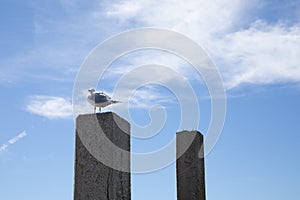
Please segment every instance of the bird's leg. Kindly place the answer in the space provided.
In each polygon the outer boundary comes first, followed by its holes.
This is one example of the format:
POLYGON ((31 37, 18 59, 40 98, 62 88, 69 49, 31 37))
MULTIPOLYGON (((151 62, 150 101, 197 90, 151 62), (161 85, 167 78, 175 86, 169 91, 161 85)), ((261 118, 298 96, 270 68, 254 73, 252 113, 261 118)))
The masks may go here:
POLYGON ((101 114, 101 107, 99 107, 99 111, 101 114))
POLYGON ((96 112, 96 107, 94 105, 94 115, 96 112))

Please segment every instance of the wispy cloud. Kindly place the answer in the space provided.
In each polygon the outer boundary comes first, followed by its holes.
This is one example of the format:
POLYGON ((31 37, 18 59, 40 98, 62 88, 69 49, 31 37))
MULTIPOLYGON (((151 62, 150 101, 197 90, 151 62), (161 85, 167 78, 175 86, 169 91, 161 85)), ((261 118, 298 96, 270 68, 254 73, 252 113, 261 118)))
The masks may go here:
MULTIPOLYGON (((294 1, 282 2, 284 7, 293 2, 289 7, 291 17, 282 19, 281 12, 272 12, 272 19, 262 18, 257 12, 269 11, 270 4, 263 0, 255 0, 247 2, 242 0, 234 0, 229 3, 225 0, 208 1, 204 0, 162 0, 158 2, 150 0, 127 0, 105 1, 96 0, 91 4, 87 5, 78 1, 60 0, 61 8, 66 10, 69 16, 57 21, 57 16, 53 16, 43 4, 39 4, 34 7, 39 17, 34 19, 34 32, 39 42, 31 51, 23 53, 24 57, 12 59, 8 58, 4 63, 5 73, 0 74, 0 81, 5 82, 14 80, 10 77, 25 77, 29 65, 33 69, 44 67, 47 72, 55 66, 57 70, 53 74, 53 78, 47 74, 47 78, 62 81, 67 77, 64 72, 78 67, 90 50, 101 41, 112 35, 128 29, 146 26, 168 28, 186 34, 204 47, 222 73, 227 89, 239 87, 246 83, 251 84, 269 84, 281 82, 300 83, 300 66, 299 62, 300 50, 300 24, 299 5, 294 1), (14 76, 11 65, 15 69, 14 76)), ((137 59, 130 59, 129 65, 136 66, 137 61, 153 61, 147 53, 137 59)), ((183 66, 174 59, 162 59, 171 66, 183 66)), ((44 77, 37 73, 34 78, 44 77)), ((279 2, 277 10, 281 11, 279 2)), ((191 72, 186 77, 191 78, 191 72)), ((158 56, 158 61, 162 60, 158 56)))
POLYGON ((72 110, 72 106, 71 102, 65 99, 66 98, 51 96, 31 96, 29 102, 26 107, 26 110, 34 114, 39 115, 45 117, 49 119, 63 119, 70 118, 73 114, 72 110))
POLYGON ((148 85, 144 87, 135 91, 131 96, 129 101, 131 108, 150 108, 157 104, 157 105, 161 105, 165 103, 170 104, 175 104, 176 102, 176 98, 166 94, 161 93, 158 87, 156 87, 152 85, 148 85))
POLYGON ((223 40, 219 40, 220 43, 218 44, 220 50, 218 58, 220 58, 229 67, 223 68, 225 80, 228 88, 234 88, 244 83, 253 84, 264 84, 286 82, 300 82, 300 64, 299 60, 300 52, 300 24, 296 24, 292 26, 287 26, 281 23, 271 25, 266 22, 258 20, 252 24, 249 29, 236 32, 226 35, 223 40))
POLYGON ((21 139, 25 137, 26 135, 27 137, 27 135, 26 131, 24 131, 22 132, 16 136, 10 139, 7 143, 3 144, 0 148, 0 152, 5 151, 9 146, 14 144, 20 140, 21 139))
POLYGON ((130 21, 140 25, 168 28, 181 32, 189 36, 202 45, 210 54, 222 73, 225 84, 228 89, 238 87, 245 83, 252 84, 268 84, 284 82, 300 82, 300 64, 299 60, 300 52, 300 24, 297 16, 289 21, 278 18, 277 22, 269 22, 265 19, 251 18, 250 13, 257 9, 268 9, 262 0, 256 0, 249 3, 239 0, 229 2, 224 0, 208 1, 195 0, 187 1, 160 1, 159 6, 157 6, 155 1, 147 0, 126 0, 115 2, 106 9, 106 16, 109 18, 115 18, 125 25, 130 21), (245 13, 249 13, 248 17, 245 17, 245 13))
POLYGON ((7 149, 8 147, 8 145, 7 144, 3 144, 0 148, 0 152, 1 152, 7 149))

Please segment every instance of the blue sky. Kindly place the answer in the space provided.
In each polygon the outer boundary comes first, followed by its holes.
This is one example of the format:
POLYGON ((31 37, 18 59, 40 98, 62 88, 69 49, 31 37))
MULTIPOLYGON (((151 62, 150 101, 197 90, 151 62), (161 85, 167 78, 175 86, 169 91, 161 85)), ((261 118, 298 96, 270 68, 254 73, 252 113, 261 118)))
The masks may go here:
MULTIPOLYGON (((299 123, 300 115, 300 2, 295 0, 282 1, 256 0, 249 2, 238 0, 229 2, 224 0, 208 1, 191 0, 153 1, 148 0, 100 1, 57 0, 35 1, 2 0, 0 8, 1 37, 0 44, 0 87, 2 92, 0 138, 0 199, 10 200, 27 199, 71 199, 73 194, 74 140, 74 124, 72 108, 72 95, 74 82, 81 65, 92 49, 111 36, 134 28, 153 27, 169 29, 182 33, 195 41, 205 50, 220 72, 226 91, 227 101, 226 118, 223 130, 217 144, 206 158, 206 176, 207 198, 213 200, 221 199, 240 200, 255 199, 260 200, 299 199, 300 171, 300 127, 299 123)), ((130 99, 130 121, 139 127, 151 124, 149 109, 154 121, 156 117, 166 116, 165 124, 156 136, 146 139, 132 138, 132 147, 134 151, 143 153, 155 150, 169 143, 176 131, 180 129, 180 103, 168 88, 155 84, 139 87, 130 99), (158 104, 164 107, 151 107, 158 104)), ((201 77, 186 63, 179 58, 164 52, 152 50, 146 50, 126 55, 112 64, 111 69, 103 78, 106 84, 99 84, 96 88, 112 93, 114 86, 123 75, 141 65, 152 63, 170 66, 189 81, 196 95, 200 109, 200 120, 197 128, 205 135, 209 126, 211 115, 211 103, 208 91, 201 77)), ((150 173, 132 175, 132 197, 136 200, 158 199, 171 200, 176 199, 175 164, 150 173)), ((159 76, 159 83, 180 87, 176 79, 166 73, 159 76)), ((138 78, 147 78, 149 74, 140 72, 138 78)), ((154 123, 149 132, 156 131, 159 125, 154 123)), ((116 110, 123 118, 122 104, 116 110)), ((124 91, 130 87, 124 84, 124 91)), ((187 126, 182 128, 191 129, 196 128, 187 126)), ((132 84, 136 83, 133 74, 132 84)))

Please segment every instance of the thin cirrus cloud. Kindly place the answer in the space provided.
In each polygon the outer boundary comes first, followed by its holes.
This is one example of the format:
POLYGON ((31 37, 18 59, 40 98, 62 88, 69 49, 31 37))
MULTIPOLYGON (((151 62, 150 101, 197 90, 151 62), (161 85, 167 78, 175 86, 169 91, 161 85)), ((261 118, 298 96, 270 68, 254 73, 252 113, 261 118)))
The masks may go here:
POLYGON ((12 138, 6 143, 1 146, 0 147, 0 152, 7 150, 7 149, 9 146, 14 144, 26 136, 27 136, 27 135, 26 131, 23 131, 16 136, 12 138))
POLYGON ((66 119, 71 118, 72 114, 73 114, 71 102, 65 99, 66 98, 51 96, 32 96, 29 101, 26 107, 26 110, 34 114, 39 115, 45 117, 49 119, 66 119))

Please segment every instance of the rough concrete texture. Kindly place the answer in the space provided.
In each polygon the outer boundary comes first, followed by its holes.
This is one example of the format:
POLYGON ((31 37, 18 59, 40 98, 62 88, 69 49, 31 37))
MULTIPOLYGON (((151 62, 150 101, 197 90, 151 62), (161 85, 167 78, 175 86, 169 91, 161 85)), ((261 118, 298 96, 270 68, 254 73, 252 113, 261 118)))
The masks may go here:
MULTIPOLYGON (((108 139, 114 144, 124 150, 130 152, 130 124, 126 121, 114 113, 110 112, 106 113, 102 113, 81 115, 77 116, 76 127, 75 174, 74 200, 131 200, 130 173, 116 170, 105 165, 97 159, 105 150, 103 147, 103 138, 97 136, 102 133, 99 129, 99 124, 108 139), (84 138, 81 137, 92 138, 94 143, 99 145, 93 147, 93 156, 90 152, 83 144, 84 138)), ((115 155, 113 151, 108 159, 111 159, 111 163, 122 163, 127 165, 127 171, 130 171, 130 154, 115 155)))
POLYGON ((177 159, 176 163, 177 183, 177 200, 206 200, 205 189, 205 180, 204 157, 203 159, 204 152, 201 148, 203 141, 203 137, 201 133, 196 131, 184 131, 176 133, 176 149, 177 159), (185 152, 185 148, 189 142, 189 141, 193 141, 192 142, 188 149, 185 152), (180 153, 178 152, 184 152, 181 157, 179 157, 180 153))

